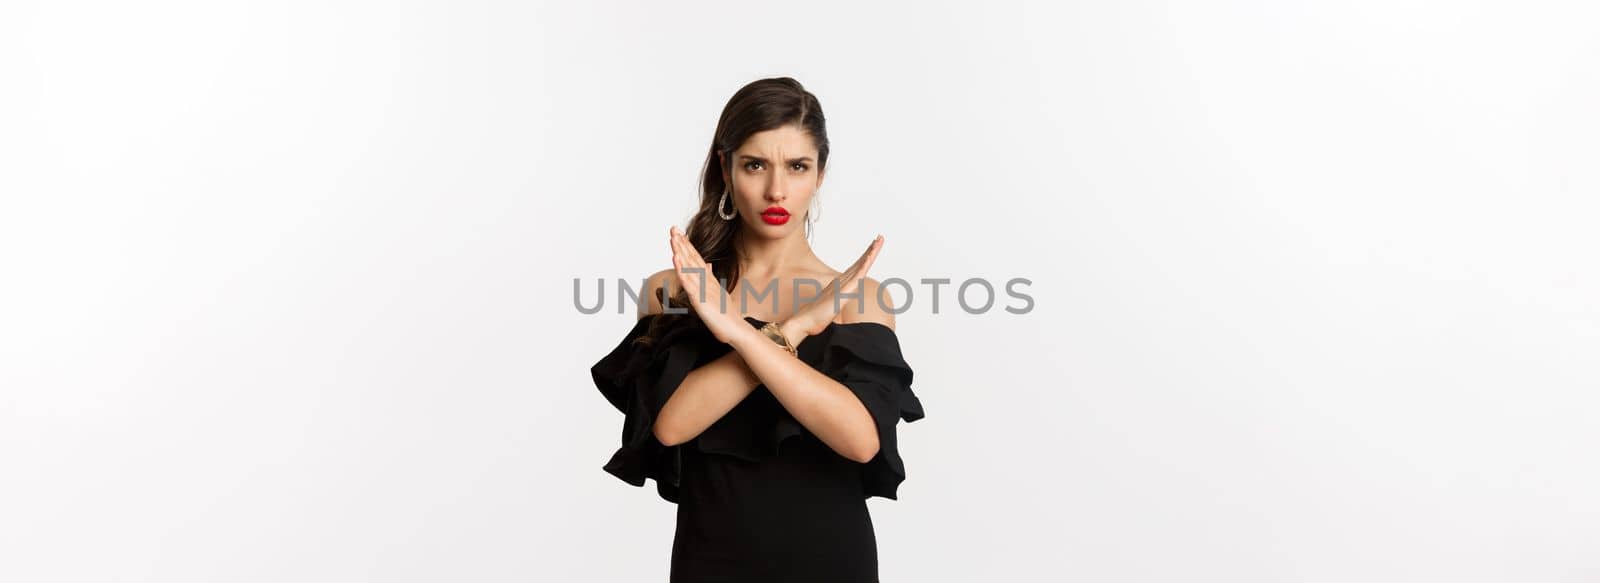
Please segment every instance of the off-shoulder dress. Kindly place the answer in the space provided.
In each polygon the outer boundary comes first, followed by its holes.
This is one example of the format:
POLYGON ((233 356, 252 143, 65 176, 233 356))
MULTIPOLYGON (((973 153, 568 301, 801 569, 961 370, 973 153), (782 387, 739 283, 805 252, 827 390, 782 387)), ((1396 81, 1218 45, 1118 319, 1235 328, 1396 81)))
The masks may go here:
MULTIPOLYGON (((843 385, 859 398, 876 423, 880 452, 865 464, 840 456, 796 421, 763 384, 693 440, 667 447, 654 437, 652 425, 661 408, 690 371, 731 351, 731 346, 717 340, 694 314, 679 318, 653 345, 634 344, 660 313, 641 317, 620 343, 591 368, 593 380, 604 397, 624 415, 620 446, 603 470, 632 485, 642 487, 646 478, 655 479, 658 496, 677 505, 676 532, 671 551, 671 582, 762 581, 877 582, 876 539, 865 499, 873 495, 894 500, 907 472, 896 443, 896 423, 923 418, 922 404, 911 388, 913 373, 903 356, 893 329, 876 322, 831 323, 822 333, 807 338, 797 347, 799 359, 843 385)), ((768 322, 747 316, 743 319, 758 329, 768 322)))

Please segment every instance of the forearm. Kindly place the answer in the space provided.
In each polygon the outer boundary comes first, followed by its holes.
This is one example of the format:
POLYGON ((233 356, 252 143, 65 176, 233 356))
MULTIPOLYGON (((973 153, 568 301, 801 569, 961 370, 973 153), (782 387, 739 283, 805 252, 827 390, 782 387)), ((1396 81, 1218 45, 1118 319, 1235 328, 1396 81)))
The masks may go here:
MULTIPOLYGON (((784 408, 798 421, 832 449, 847 458, 864 463, 875 455, 879 445, 874 420, 859 398, 848 388, 788 353, 758 330, 752 328, 729 341, 735 352, 742 355, 744 363, 757 379, 753 382, 765 385, 784 408)), ((795 331, 785 329, 786 336, 797 346, 804 337, 795 331)))
POLYGON ((735 350, 691 371, 669 398, 656 418, 653 431, 659 442, 670 446, 685 442, 697 436, 728 412, 751 393, 761 382, 746 364, 742 355, 735 350))

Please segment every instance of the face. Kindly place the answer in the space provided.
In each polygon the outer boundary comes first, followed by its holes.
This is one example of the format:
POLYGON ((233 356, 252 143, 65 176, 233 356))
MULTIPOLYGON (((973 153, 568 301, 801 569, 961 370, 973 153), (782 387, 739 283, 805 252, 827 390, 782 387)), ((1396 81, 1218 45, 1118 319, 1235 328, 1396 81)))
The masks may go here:
POLYGON ((790 125, 754 134, 732 153, 731 169, 724 170, 724 180, 730 184, 730 197, 747 234, 769 238, 782 238, 798 232, 803 236, 805 215, 810 209, 811 201, 822 182, 823 174, 817 167, 818 152, 810 136, 797 126, 790 125))

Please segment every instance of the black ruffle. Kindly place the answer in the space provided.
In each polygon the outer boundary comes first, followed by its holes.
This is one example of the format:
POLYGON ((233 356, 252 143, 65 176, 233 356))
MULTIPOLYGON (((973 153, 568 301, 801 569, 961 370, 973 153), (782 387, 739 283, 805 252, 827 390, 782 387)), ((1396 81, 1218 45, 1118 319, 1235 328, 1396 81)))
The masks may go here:
POLYGON ((658 493, 663 499, 677 503, 681 471, 681 445, 666 446, 654 437, 653 429, 654 421, 663 406, 690 371, 727 352, 730 348, 714 338, 698 318, 688 317, 680 318, 652 345, 635 344, 634 340, 646 334, 651 323, 660 314, 651 314, 639 319, 622 341, 607 355, 591 367, 591 374, 596 385, 608 401, 625 415, 620 446, 603 469, 631 485, 642 487, 646 478, 656 480, 658 493))
MULTIPOLYGON (((727 353, 732 348, 714 338, 696 317, 683 317, 653 346, 638 346, 631 341, 645 333, 656 314, 641 318, 619 346, 590 369, 597 386, 611 404, 625 414, 621 446, 603 469, 628 483, 642 487, 646 478, 656 479, 659 496, 676 504, 681 472, 681 445, 667 447, 654 438, 652 426, 661 408, 689 372, 727 353)), ((864 495, 896 499, 897 488, 907 475, 897 447, 896 424, 901 420, 912 422, 925 416, 920 401, 911 390, 912 370, 903 359, 895 331, 876 322, 833 323, 821 333, 803 341, 798 348, 800 359, 844 385, 861 400, 878 426, 879 453, 861 467, 864 495)), ((691 442, 699 451, 757 462, 778 454, 785 440, 800 437, 816 439, 762 386, 691 442)), ((767 322, 745 317, 756 328, 767 322)))
POLYGON ((897 445, 897 423, 902 420, 909 423, 925 417, 922 404, 912 390, 913 371, 903 358, 897 335, 890 327, 874 322, 855 322, 831 325, 820 334, 803 341, 800 348, 803 352, 809 348, 819 354, 802 356, 819 370, 851 390, 864 404, 876 423, 879 439, 879 452, 862 467, 862 479, 865 495, 897 499, 897 488, 906 478, 905 466, 897 445))

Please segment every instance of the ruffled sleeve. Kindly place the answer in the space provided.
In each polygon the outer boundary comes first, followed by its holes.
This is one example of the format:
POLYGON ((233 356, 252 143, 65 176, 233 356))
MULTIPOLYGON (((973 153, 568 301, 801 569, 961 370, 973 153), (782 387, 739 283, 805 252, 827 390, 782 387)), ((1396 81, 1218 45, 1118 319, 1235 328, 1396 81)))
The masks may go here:
POLYGON ((913 371, 903 358, 897 336, 891 328, 875 322, 832 324, 820 334, 802 342, 800 349, 821 352, 801 357, 815 356, 818 370, 841 383, 858 397, 874 419, 879 439, 879 452, 860 469, 865 495, 897 499, 897 487, 907 477, 905 465, 897 446, 897 423, 902 420, 909 423, 925 417, 922 404, 912 390, 913 371))
MULTIPOLYGON (((677 504, 682 472, 682 447, 696 447, 699 451, 757 462, 778 455, 787 439, 810 435, 762 386, 694 439, 682 444, 667 447, 654 437, 653 424, 662 407, 691 371, 731 351, 731 346, 716 340, 697 317, 680 318, 651 346, 634 343, 659 315, 641 318, 615 348, 591 368, 593 380, 606 399, 625 416, 620 445, 603 470, 632 485, 642 487, 647 478, 656 480, 659 497, 677 504)), ((864 495, 896 499, 898 485, 906 479, 905 465, 897 446, 897 422, 912 422, 925 416, 920 401, 911 389, 913 372, 902 356, 897 336, 891 328, 874 322, 833 323, 821 333, 800 343, 799 358, 844 386, 860 399, 874 420, 879 440, 879 452, 859 469, 864 495)), ((747 317, 747 321, 758 327, 766 322, 747 317)))
POLYGON ((647 478, 656 480, 659 497, 677 503, 681 469, 681 444, 667 447, 654 437, 653 424, 662 407, 690 371, 726 352, 728 347, 715 339, 697 318, 683 317, 651 345, 637 344, 634 340, 647 334, 650 324, 660 314, 652 314, 639 319, 621 342, 590 369, 593 380, 604 397, 625 416, 621 436, 621 444, 603 470, 632 485, 642 487, 647 478))

